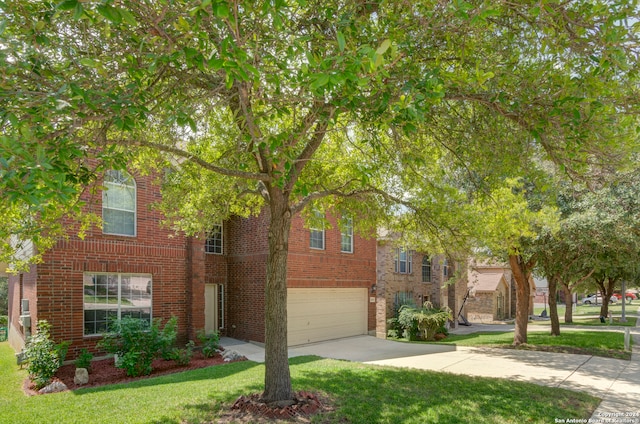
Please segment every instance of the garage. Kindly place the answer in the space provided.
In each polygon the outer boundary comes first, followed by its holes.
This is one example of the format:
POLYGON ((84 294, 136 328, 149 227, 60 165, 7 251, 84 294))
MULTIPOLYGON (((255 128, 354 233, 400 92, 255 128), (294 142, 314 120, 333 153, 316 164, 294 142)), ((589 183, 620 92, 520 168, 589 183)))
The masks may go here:
POLYGON ((367 334, 367 290, 363 288, 289 288, 288 293, 288 341, 290 346, 359 335, 367 334))

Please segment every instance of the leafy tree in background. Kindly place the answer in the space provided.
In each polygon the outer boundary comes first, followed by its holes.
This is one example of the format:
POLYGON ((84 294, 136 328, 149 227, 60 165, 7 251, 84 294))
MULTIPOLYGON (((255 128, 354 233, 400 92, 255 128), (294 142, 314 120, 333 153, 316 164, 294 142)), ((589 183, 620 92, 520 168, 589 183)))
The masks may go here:
POLYGON ((0 277, 0 315, 8 315, 8 281, 7 277, 0 277))
MULTIPOLYGON (((287 356, 286 283, 288 240, 292 215, 313 208, 357 215, 356 229, 368 233, 382 223, 393 229, 417 226, 438 238, 444 228, 464 242, 470 230, 468 203, 505 185, 505 178, 532 173, 531 159, 549 159, 573 176, 616 164, 609 159, 627 157, 630 141, 635 141, 637 45, 632 29, 638 12, 633 1, 598 1, 514 3, 504 2, 395 2, 278 0, 273 2, 210 1, 167 1, 31 2, 7 0, 0 3, 0 127, 0 192, 8 207, 0 218, 0 241, 12 234, 46 248, 65 231, 57 223, 66 214, 85 219, 79 197, 103 169, 122 168, 129 162, 144 170, 167 169, 161 206, 171 226, 193 235, 234 214, 244 216, 263 210, 269 215, 265 337, 266 364, 264 401, 287 402, 292 396, 287 356)), ((16 253, 7 242, 2 251, 6 257, 16 253)))

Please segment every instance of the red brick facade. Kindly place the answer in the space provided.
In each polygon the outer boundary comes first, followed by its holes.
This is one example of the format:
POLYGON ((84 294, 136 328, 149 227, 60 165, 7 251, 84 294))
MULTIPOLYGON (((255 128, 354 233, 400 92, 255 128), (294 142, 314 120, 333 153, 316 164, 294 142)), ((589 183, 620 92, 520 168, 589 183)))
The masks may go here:
MULTIPOLYGON (((194 338, 197 331, 205 327, 205 284, 216 284, 221 288, 220 321, 223 334, 246 340, 264 342, 264 292, 266 273, 268 214, 246 219, 234 218, 223 225, 223 254, 206 253, 203 239, 185 237, 161 226, 162 214, 148 206, 160 200, 159 190, 148 177, 135 176, 137 200, 136 236, 104 235, 99 227, 90 229, 83 240, 72 235, 44 254, 43 262, 33 266, 30 272, 9 277, 10 340, 18 350, 24 342, 24 329, 19 323, 20 299, 29 299, 32 323, 46 319, 52 326, 52 337, 57 341, 70 341, 69 359, 74 358, 83 347, 96 352, 95 345, 100 336, 84 336, 84 304, 83 275, 92 272, 105 273, 150 274, 152 279, 152 317, 165 320, 172 316, 178 317, 180 342, 194 338)), ((336 224, 326 232, 326 245, 324 251, 309 248, 309 233, 300 217, 294 217, 291 233, 288 278, 288 287, 360 287, 369 289, 376 281, 376 241, 354 236, 354 253, 341 253, 340 248, 340 232, 336 224)), ((87 197, 88 209, 100 216, 102 209, 100 196, 87 197)), ((370 303, 368 315, 368 330, 375 330, 375 303, 370 303)))

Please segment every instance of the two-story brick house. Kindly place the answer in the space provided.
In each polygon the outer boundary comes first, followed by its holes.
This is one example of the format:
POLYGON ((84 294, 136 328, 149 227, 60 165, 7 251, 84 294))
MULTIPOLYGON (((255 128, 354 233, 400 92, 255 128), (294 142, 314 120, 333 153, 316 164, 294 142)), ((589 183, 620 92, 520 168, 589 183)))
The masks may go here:
MULTIPOLYGON (((198 330, 216 331, 244 340, 264 342, 264 294, 266 275, 268 213, 245 219, 236 217, 213 227, 207 238, 187 237, 161 226, 162 214, 148 206, 160 200, 160 192, 150 178, 111 170, 105 174, 103 185, 108 188, 101 196, 84 196, 89 210, 103 217, 103 228, 91 228, 83 240, 75 236, 73 223, 69 222, 69 238, 60 240, 50 251, 44 253, 42 263, 32 265, 30 271, 9 277, 9 339, 14 348, 20 349, 37 320, 47 320, 52 326, 52 336, 57 341, 71 341, 69 357, 73 358, 82 348, 94 349, 110 317, 132 316, 146 319, 178 317, 180 341, 192 340, 198 330)), ((352 335, 373 333, 375 329, 375 299, 370 296, 376 281, 376 241, 354 235, 352 222, 346 219, 338 226, 335 217, 328 217, 333 229, 308 229, 299 215, 292 222, 288 266, 288 309, 289 343, 293 345, 352 335)))
POLYGON ((451 326, 457 326, 459 313, 466 318, 466 312, 463 306, 467 283, 466 272, 456 272, 456 268, 461 267, 445 255, 420 252, 401 246, 394 237, 387 234, 379 239, 377 244, 376 321, 376 336, 380 338, 386 338, 387 332, 387 320, 395 316, 398 308, 404 304, 412 304, 419 307, 429 300, 435 307, 450 307, 453 316, 451 326))

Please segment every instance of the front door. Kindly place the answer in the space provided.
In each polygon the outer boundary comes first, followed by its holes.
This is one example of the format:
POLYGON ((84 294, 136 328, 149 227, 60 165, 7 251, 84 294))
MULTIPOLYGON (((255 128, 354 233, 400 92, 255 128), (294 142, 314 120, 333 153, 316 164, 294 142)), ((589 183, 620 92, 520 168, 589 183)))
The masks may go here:
POLYGON ((219 301, 218 303, 220 286, 216 284, 205 284, 205 334, 211 334, 218 331, 220 327, 219 318, 219 301))

